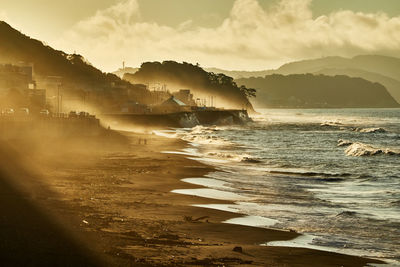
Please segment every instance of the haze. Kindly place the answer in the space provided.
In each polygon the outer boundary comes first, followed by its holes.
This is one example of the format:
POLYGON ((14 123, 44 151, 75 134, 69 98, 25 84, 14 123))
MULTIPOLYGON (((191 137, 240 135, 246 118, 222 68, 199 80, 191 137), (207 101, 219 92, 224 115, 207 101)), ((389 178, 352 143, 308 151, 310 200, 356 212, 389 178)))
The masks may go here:
POLYGON ((124 60, 128 66, 139 66, 143 61, 164 60, 188 61, 206 67, 249 70, 274 68, 289 61, 335 55, 344 56, 352 56, 360 54, 379 54, 400 57, 400 6, 396 0, 377 1, 371 0, 336 1, 318 0, 224 0, 214 1, 172 0, 168 1, 154 0, 115 0, 61 1, 37 0, 3 1, 0 8, 0 17, 26 34, 42 40, 58 49, 82 54, 94 65, 105 71, 113 71, 120 67, 124 60))

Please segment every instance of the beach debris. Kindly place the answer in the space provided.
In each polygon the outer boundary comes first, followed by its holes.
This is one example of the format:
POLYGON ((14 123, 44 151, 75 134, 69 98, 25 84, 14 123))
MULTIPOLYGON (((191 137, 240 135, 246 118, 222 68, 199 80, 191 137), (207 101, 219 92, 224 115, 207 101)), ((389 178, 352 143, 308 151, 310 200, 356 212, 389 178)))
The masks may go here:
POLYGON ((89 222, 85 220, 83 220, 81 221, 85 224, 89 224, 89 222))
POLYGON ((233 250, 234 252, 243 253, 243 251, 242 247, 238 246, 234 247, 233 250))
MULTIPOLYGON (((184 216, 183 219, 184 217, 184 221, 189 222, 198 222, 205 219, 209 219, 211 217, 207 216, 203 216, 195 219, 194 220, 192 216, 184 216)), ((207 221, 208 223, 208 220, 207 221)))
POLYGON ((174 240, 178 240, 180 239, 178 235, 170 234, 162 234, 157 237, 161 239, 174 240))

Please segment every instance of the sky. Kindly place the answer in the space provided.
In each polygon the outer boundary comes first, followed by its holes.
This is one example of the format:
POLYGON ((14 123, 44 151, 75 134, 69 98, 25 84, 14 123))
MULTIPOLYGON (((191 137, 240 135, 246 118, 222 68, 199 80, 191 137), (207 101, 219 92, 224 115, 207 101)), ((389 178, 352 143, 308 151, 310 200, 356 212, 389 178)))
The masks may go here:
POLYGON ((207 0, 71 0, 67 1, 45 0, 0 0, 0 19, 4 20, 25 34, 41 40, 55 48, 71 53, 75 52, 81 54, 94 65, 105 71, 113 71, 121 67, 123 60, 129 66, 138 67, 142 62, 149 61, 176 60, 197 63, 205 67, 216 67, 233 70, 257 70, 275 68, 287 62, 298 60, 328 56, 344 56, 349 57, 360 54, 379 54, 400 57, 400 0, 207 0))

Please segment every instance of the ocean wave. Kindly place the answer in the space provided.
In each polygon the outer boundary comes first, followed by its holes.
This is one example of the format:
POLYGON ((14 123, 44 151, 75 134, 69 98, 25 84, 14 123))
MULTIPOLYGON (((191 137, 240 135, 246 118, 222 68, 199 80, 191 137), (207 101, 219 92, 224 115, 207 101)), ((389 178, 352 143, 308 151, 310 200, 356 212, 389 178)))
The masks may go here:
POLYGON ((213 135, 194 135, 188 134, 181 137, 181 138, 186 141, 199 144, 215 145, 220 146, 228 146, 232 145, 232 143, 228 141, 213 135))
POLYGON ((345 146, 349 146, 353 144, 353 142, 348 140, 340 139, 339 138, 337 146, 340 147, 345 146))
POLYGON ((362 133, 386 133, 387 131, 383 128, 355 128, 354 131, 362 133))
POLYGON ((321 122, 320 126, 329 127, 339 127, 343 126, 343 124, 339 122, 335 121, 327 121, 322 123, 321 122))
POLYGON ((356 142, 356 143, 351 144, 345 151, 346 155, 349 156, 359 157, 362 156, 367 156, 386 155, 391 155, 400 156, 400 151, 397 151, 386 148, 385 149, 373 147, 372 145, 365 144, 356 142))
POLYGON ((192 134, 198 134, 211 133, 219 131, 219 128, 215 126, 210 126, 210 127, 198 125, 198 126, 193 127, 190 132, 192 134))
POLYGON ((326 181, 341 181, 344 179, 343 178, 352 176, 352 174, 348 173, 333 173, 305 172, 285 171, 267 171, 272 174, 289 175, 295 175, 307 177, 317 177, 317 180, 326 181))
POLYGON ((222 159, 226 159, 239 162, 255 163, 259 163, 262 161, 256 158, 253 158, 250 156, 246 154, 238 155, 240 154, 221 152, 209 152, 205 154, 208 156, 219 158, 222 159))
POLYGON ((343 211, 336 215, 337 217, 340 216, 349 217, 353 217, 357 215, 357 213, 353 211, 343 211))
POLYGON ((241 162, 254 163, 258 163, 262 162, 262 161, 256 158, 247 157, 243 157, 241 161, 241 162))

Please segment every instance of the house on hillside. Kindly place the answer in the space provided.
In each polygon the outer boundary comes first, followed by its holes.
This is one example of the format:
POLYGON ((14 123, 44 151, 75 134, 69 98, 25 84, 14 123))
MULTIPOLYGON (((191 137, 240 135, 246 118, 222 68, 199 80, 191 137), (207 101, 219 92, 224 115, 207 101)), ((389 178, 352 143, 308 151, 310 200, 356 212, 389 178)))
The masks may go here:
POLYGON ((185 103, 178 99, 173 96, 170 97, 170 98, 158 105, 153 107, 153 112, 158 113, 168 113, 183 112, 187 112, 191 111, 191 107, 185 104, 185 103))
POLYGON ((179 99, 187 105, 192 106, 196 106, 196 103, 193 97, 193 95, 189 89, 182 89, 178 91, 173 93, 173 96, 178 99, 179 99))
POLYGON ((15 108, 27 108, 35 110, 45 109, 46 105, 46 89, 37 89, 36 81, 33 78, 33 64, 27 64, 19 63, 15 65, 11 64, 0 64, 0 104, 1 108, 10 107, 15 108))

